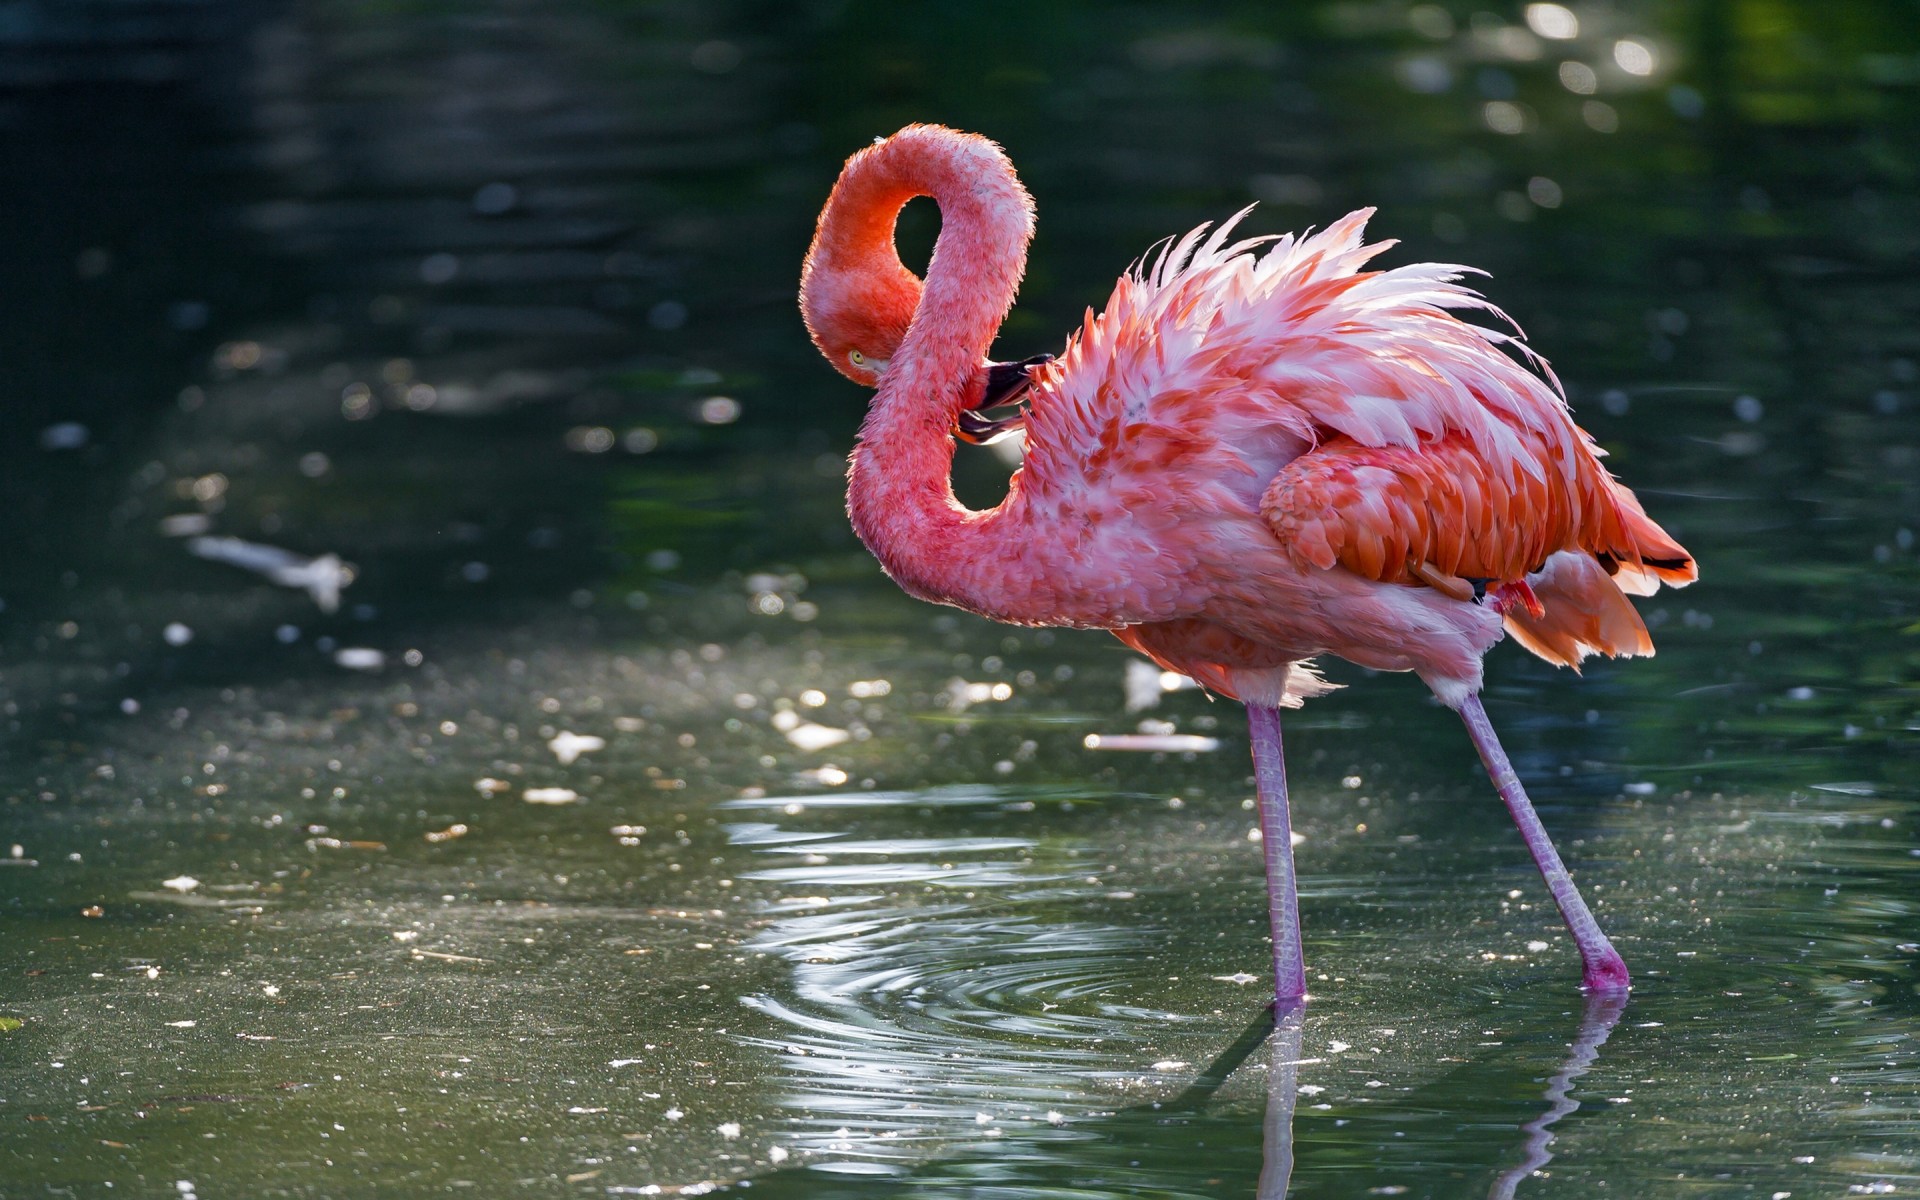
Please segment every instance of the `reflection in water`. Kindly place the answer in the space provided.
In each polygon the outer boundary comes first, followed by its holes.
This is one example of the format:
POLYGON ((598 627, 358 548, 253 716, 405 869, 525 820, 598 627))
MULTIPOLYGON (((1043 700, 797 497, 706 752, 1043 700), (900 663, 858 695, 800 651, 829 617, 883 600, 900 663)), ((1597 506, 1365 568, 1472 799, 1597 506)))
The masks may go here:
POLYGON ((1263 1162, 1257 1193, 1259 1200, 1282 1200, 1288 1192, 1294 1165, 1293 1117, 1298 1091, 1298 1072, 1303 1044, 1304 1007, 1295 1005, 1276 1016, 1268 1080, 1268 1102, 1263 1125, 1263 1162))
MULTIPOLYGON (((916 1189, 962 1188, 983 1180, 1039 1188, 1069 1180, 1080 1195, 1194 1194, 1193 1150, 1204 1147, 1210 1187, 1282 1200, 1294 1185, 1297 1164, 1295 1119, 1303 1067, 1317 1067, 1328 1084, 1392 1073, 1380 1059, 1360 1056, 1331 1029, 1317 1024, 1311 1041, 1331 1048, 1325 1056, 1309 1052, 1308 1019, 1332 1017, 1341 1034, 1357 1038, 1346 1017, 1296 1005, 1277 1017, 1268 1008, 1171 1099, 1142 1101, 1188 1068, 1150 1047, 1171 1021, 1201 1021, 1118 1001, 1153 948, 1154 930, 1066 917, 1089 900, 1071 872, 1049 871, 1032 860, 1049 849, 1070 860, 1081 846, 1051 847, 1038 838, 876 836, 872 827, 844 833, 747 820, 727 827, 730 843, 780 861, 744 875, 797 889, 769 904, 753 947, 787 959, 791 985, 745 999, 773 1030, 741 1037, 748 1046, 777 1052, 785 1080, 779 1104, 790 1114, 779 1161, 794 1163, 756 1185, 820 1196, 888 1195, 909 1182, 916 1189), (1269 1044, 1264 1111, 1254 1120, 1246 1081, 1227 1086, 1263 1042, 1269 1044)), ((1552 1158, 1553 1126, 1578 1107, 1572 1084, 1590 1069, 1625 1008, 1625 997, 1588 999, 1571 1051, 1547 1084, 1545 1111, 1523 1125, 1517 1165, 1499 1174, 1488 1195, 1505 1199, 1552 1158)), ((1375 1079, 1322 1115, 1307 1170, 1351 1172, 1348 1154, 1379 1134, 1366 1097, 1375 1079)), ((801 818, 807 806, 798 800, 755 798, 727 806, 801 818)), ((924 796, 863 797, 876 810, 919 811, 924 796)), ((1019 807, 1013 793, 981 790, 972 797, 983 808, 1019 807)), ((1517 1154, 1495 1142, 1478 1161, 1482 1171, 1517 1154)), ((1318 1079, 1306 1094, 1334 1100, 1318 1079)), ((1458 1063, 1435 1045, 1425 1057, 1458 1063)))
MULTIPOLYGON (((1561 1068, 1550 1077, 1544 1097, 1550 1108, 1523 1126, 1522 1162, 1499 1176, 1488 1193, 1489 1200, 1512 1200, 1519 1184, 1552 1161, 1553 1125, 1580 1107, 1570 1094, 1574 1081, 1589 1071, 1624 1011, 1628 997, 1616 994, 1588 996, 1576 1037, 1561 1068)), ((1262 1140, 1262 1165, 1256 1195, 1259 1200, 1283 1200, 1288 1195, 1295 1164, 1294 1114, 1299 1090, 1298 1068, 1311 1060, 1302 1060, 1305 1009, 1297 1005, 1277 1019, 1265 1018, 1254 1027, 1255 1043, 1270 1030, 1273 1034, 1262 1140)), ((1204 1090, 1208 1096, 1253 1048, 1237 1044, 1209 1068, 1188 1095, 1199 1092, 1211 1076, 1225 1068, 1204 1090)))
POLYGON ((1520 1183, 1551 1161, 1552 1126, 1579 1107, 1579 1102, 1570 1096, 1573 1082, 1589 1070, 1618 1022, 1627 1002, 1627 996, 1618 994, 1588 996, 1578 1032, 1568 1057, 1560 1070, 1550 1078, 1545 1097, 1549 1103, 1549 1110, 1521 1127, 1526 1135, 1523 1162, 1499 1176, 1489 1194, 1489 1200, 1512 1200, 1520 1183))

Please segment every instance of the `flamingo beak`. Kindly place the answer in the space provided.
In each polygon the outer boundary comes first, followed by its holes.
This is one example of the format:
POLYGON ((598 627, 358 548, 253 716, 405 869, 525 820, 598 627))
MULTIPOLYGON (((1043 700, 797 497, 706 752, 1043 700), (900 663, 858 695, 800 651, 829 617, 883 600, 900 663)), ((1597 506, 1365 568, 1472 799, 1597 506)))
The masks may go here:
POLYGON ((1018 362, 987 363, 985 384, 980 401, 957 415, 954 433, 958 439, 969 444, 984 445, 999 439, 1018 428, 1024 420, 1025 408, 1015 407, 1012 412, 996 417, 987 415, 986 410, 1020 405, 1031 386, 1031 369, 1055 360, 1052 354, 1040 354, 1018 362))

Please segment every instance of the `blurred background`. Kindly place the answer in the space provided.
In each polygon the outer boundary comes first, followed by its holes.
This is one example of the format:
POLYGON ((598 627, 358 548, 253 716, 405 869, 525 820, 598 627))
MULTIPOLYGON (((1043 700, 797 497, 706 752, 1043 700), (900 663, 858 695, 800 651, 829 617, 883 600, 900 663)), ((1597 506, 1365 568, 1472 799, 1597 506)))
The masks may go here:
MULTIPOLYGON (((1513 3, 1084 4, 654 3, 607 0, 7 0, 0 15, 0 995, 0 1191, 223 1180, 311 1195, 356 1183, 613 1191, 795 1178, 804 1193, 1072 1179, 1119 1193, 1253 1194, 1267 1084, 1222 1091, 1217 1160, 1192 1166, 1193 1129, 1100 1121, 1175 1090, 1254 1017, 1264 947, 1239 718, 1090 635, 1005 629, 900 597, 845 527, 842 470, 866 397, 818 362, 793 305, 811 225, 845 155, 909 121, 940 121, 1000 140, 1039 202, 1039 235, 1000 358, 1050 351, 1152 242, 1257 201, 1250 233, 1317 227, 1368 204, 1388 259, 1466 262, 1551 361, 1613 467, 1702 562, 1701 583, 1642 604, 1661 656, 1570 675, 1503 647, 1489 662, 1491 712, 1644 985, 1609 1049, 1621 1076, 1539 1194, 1680 1193, 1704 1177, 1734 1196, 1920 1188, 1914 914, 1920 865, 1920 10, 1910 0, 1513 3), (1112 732, 1199 739, 1125 757, 1087 745, 1112 732), (1761 1048, 1716 1041, 1730 1008, 1761 1048)), ((1574 964, 1458 729, 1415 683, 1328 666, 1347 688, 1291 721, 1311 967, 1345 970, 1307 1026, 1308 1045, 1372 1048, 1367 1069, 1330 1079, 1294 1153, 1296 1194, 1485 1194, 1575 1034, 1574 964)), ((1009 466, 985 450, 961 455, 962 497, 991 504, 1009 466)), ((902 224, 907 260, 924 261, 938 221, 921 201, 902 224)))

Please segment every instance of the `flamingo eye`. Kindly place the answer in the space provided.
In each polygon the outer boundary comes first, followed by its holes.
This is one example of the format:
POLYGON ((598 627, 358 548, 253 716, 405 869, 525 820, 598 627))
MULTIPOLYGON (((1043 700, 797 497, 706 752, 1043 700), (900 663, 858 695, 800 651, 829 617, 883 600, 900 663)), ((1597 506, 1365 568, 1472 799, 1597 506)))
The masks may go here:
POLYGON ((857 367, 866 365, 867 361, 866 356, 860 351, 856 349, 850 351, 848 356, 851 363, 857 367))

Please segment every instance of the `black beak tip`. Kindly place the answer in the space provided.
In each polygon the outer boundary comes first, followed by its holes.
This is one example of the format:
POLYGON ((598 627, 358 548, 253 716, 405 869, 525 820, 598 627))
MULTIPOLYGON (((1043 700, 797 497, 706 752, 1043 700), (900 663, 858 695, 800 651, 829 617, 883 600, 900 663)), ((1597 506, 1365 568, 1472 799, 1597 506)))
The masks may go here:
POLYGON ((990 363, 987 369, 987 378, 979 408, 984 409, 1016 402, 1029 386, 1031 369, 1054 360, 1053 354, 1040 354, 1016 362, 990 363))

